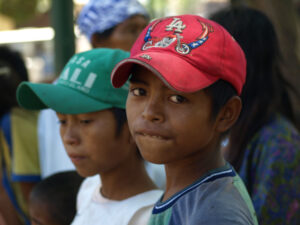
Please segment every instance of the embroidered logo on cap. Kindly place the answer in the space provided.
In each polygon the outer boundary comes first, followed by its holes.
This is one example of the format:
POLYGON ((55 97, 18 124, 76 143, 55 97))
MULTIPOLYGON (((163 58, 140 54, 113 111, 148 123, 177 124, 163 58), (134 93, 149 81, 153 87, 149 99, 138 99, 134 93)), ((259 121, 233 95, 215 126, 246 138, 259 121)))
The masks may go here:
POLYGON ((183 54, 189 54, 193 49, 197 48, 203 44, 207 41, 209 37, 209 33, 213 32, 213 28, 210 24, 202 22, 197 20, 200 24, 202 28, 202 33, 197 37, 195 41, 188 43, 183 43, 184 36, 183 32, 187 27, 180 18, 175 17, 170 24, 166 25, 165 31, 169 31, 174 32, 163 37, 152 37, 151 34, 155 27, 163 20, 159 20, 151 26, 148 29, 144 39, 145 43, 142 47, 142 50, 146 50, 150 48, 166 48, 170 45, 177 40, 177 43, 175 49, 178 53, 183 54))
POLYGON ((181 18, 173 18, 173 20, 170 24, 166 26, 166 31, 173 31, 174 27, 175 28, 174 32, 182 33, 183 29, 187 28, 186 27, 180 19, 181 18))

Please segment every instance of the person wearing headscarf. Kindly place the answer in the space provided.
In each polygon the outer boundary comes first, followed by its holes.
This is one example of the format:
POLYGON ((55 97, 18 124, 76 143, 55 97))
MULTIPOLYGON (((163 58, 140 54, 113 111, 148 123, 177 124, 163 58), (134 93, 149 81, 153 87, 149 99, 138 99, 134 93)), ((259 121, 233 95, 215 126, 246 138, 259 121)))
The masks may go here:
POLYGON ((93 48, 103 47, 114 48, 118 48, 129 51, 134 42, 140 33, 148 23, 149 16, 146 10, 137 0, 90 0, 82 9, 77 19, 77 24, 82 34, 83 34, 87 37, 93 48))

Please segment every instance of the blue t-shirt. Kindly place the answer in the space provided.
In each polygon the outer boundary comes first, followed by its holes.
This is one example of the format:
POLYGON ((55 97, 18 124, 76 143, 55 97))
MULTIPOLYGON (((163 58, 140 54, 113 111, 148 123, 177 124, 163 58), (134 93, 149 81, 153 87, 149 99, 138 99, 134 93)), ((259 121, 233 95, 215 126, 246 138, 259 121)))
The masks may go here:
POLYGON ((277 115, 271 121, 259 130, 249 143, 246 148, 242 164, 239 173, 247 188, 252 199, 254 207, 256 211, 258 220, 260 224, 275 225, 281 224, 290 225, 300 225, 300 134, 290 122, 282 116, 277 115))
POLYGON ((155 205, 148 225, 216 225, 220 224, 224 225, 243 224, 258 224, 253 206, 247 191, 242 181, 231 166, 232 165, 226 164, 225 166, 209 172, 194 183, 176 194, 167 200, 163 202, 160 200, 155 205))

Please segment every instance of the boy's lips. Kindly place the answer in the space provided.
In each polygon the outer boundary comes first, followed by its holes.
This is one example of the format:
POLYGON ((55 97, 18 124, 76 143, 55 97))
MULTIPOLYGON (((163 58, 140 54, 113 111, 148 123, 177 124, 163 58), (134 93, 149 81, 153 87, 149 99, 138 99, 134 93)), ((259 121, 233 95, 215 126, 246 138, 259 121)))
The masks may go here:
POLYGON ((145 129, 141 129, 143 130, 138 130, 134 133, 136 133, 136 135, 141 136, 153 138, 161 140, 168 140, 171 138, 161 132, 155 130, 145 129))
POLYGON ((68 154, 70 158, 73 163, 77 163, 87 158, 86 157, 86 156, 75 154, 68 154))

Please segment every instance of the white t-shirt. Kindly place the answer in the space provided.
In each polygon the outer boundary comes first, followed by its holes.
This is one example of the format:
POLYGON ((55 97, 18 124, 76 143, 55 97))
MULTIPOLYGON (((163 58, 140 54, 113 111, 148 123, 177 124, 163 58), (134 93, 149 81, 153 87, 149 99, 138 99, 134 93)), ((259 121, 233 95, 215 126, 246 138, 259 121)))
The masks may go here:
POLYGON ((83 225, 88 224, 95 225, 99 224, 100 225, 145 225, 147 224, 151 214, 153 206, 156 203, 163 193, 163 190, 153 190, 142 193, 120 201, 110 200, 102 196, 100 192, 101 185, 99 176, 97 175, 92 177, 86 178, 83 182, 79 190, 77 197, 77 213, 71 225, 83 225))

